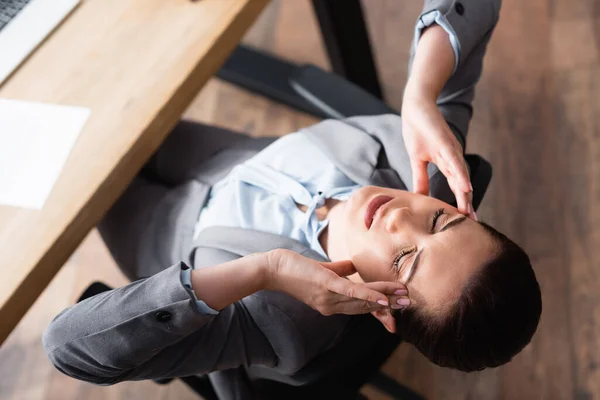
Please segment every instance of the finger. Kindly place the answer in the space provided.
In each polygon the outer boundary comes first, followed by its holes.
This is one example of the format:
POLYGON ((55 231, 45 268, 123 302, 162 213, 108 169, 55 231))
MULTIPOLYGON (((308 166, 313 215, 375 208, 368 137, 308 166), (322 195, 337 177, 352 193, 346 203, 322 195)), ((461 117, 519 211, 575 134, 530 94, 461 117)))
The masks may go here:
POLYGON ((402 282, 382 281, 373 282, 365 283, 364 285, 369 288, 374 290, 380 293, 388 295, 407 295, 408 293, 406 286, 402 282))
POLYGON ((436 164, 437 165, 439 169, 447 179, 449 181, 451 181, 453 177, 453 173, 450 168, 444 160, 442 159, 441 161, 436 164))
POLYGON ((457 188, 456 182, 452 178, 447 180, 449 186, 455 197, 456 201, 456 206, 459 212, 464 215, 470 215, 470 212, 468 198, 468 194, 457 188))
POLYGON ((327 289, 332 292, 351 298, 367 301, 373 303, 378 303, 382 305, 389 306, 389 301, 385 295, 362 284, 358 284, 342 278, 329 280, 327 284, 327 289))
POLYGON ((390 333, 396 333, 396 322, 395 318, 392 314, 389 309, 384 309, 386 310, 381 310, 373 312, 374 317, 377 318, 390 333))
POLYGON ((362 314, 377 312, 388 309, 389 307, 380 305, 380 304, 368 302, 361 300, 353 300, 347 301, 340 302, 334 305, 331 309, 332 313, 337 314, 355 315, 362 314))
POLYGON ((334 272, 339 276, 343 277, 354 274, 356 270, 354 266, 350 260, 341 260, 343 261, 329 262, 323 262, 319 263, 324 267, 334 272))
MULTIPOLYGON (((403 284, 399 286, 391 282, 371 282, 364 285, 381 293, 386 293, 391 308, 395 310, 406 308, 412 303, 408 295, 408 290, 405 289, 403 284)), ((339 302, 354 303, 357 301, 365 302, 362 300, 357 300, 353 298, 336 294, 337 297, 330 300, 333 302, 339 302)), ((382 307, 379 303, 370 303, 374 308, 382 307)))
POLYGON ((469 201, 468 193, 462 192, 463 191, 455 189, 453 191, 455 195, 459 212, 469 217, 471 213, 471 209, 469 201))
POLYGON ((464 192, 468 192, 472 191, 469 175, 468 169, 464 157, 461 152, 450 150, 440 152, 443 158, 448 164, 449 169, 452 171, 452 174, 456 181, 460 190, 464 192))
POLYGON ((470 192, 468 195, 469 201, 469 205, 468 205, 470 217, 474 220, 477 221, 479 221, 477 214, 474 209, 473 202, 473 192, 470 192))
MULTIPOLYGON (((329 301, 331 304, 335 304, 336 310, 344 310, 339 312, 355 314, 356 313, 360 313, 371 312, 383 308, 388 308, 388 306, 384 306, 378 303, 373 303, 369 302, 335 294, 334 297, 330 297, 329 301)), ((412 301, 407 295, 388 295, 389 308, 396 310, 404 309, 411 305, 412 301)))
POLYGON ((411 299, 407 296, 393 296, 389 297, 390 304, 390 308, 394 309, 394 310, 407 308, 411 303, 411 299))
MULTIPOLYGON (((330 304, 336 304, 336 306, 346 303, 348 309, 354 307, 362 307, 366 310, 367 308, 371 309, 388 308, 388 306, 384 306, 378 303, 373 303, 366 301, 362 300, 358 300, 345 296, 335 294, 328 299, 330 304)), ((389 307, 395 310, 400 309, 406 308, 412 304, 412 300, 406 295, 391 295, 387 297, 389 302, 389 307)))
POLYGON ((472 202, 473 193, 471 192, 463 193, 460 189, 456 189, 457 184, 454 182, 452 187, 457 201, 457 207, 461 213, 477 221, 478 221, 477 216, 475 212, 473 207, 472 202))
POLYGON ((413 192, 425 195, 429 195, 429 178, 427 172, 427 167, 428 163, 423 161, 417 160, 413 160, 411 157, 411 166, 413 178, 413 192))

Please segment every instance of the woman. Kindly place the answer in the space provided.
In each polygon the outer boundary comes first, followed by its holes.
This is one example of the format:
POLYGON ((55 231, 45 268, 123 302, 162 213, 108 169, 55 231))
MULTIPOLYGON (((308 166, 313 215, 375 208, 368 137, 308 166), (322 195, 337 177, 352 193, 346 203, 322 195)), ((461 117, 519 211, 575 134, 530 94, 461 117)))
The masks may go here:
MULTIPOLYGON (((471 205, 468 172, 462 156, 474 93, 487 43, 498 17, 499 0, 427 1, 416 28, 411 73, 404 96, 403 119, 393 115, 324 122, 278 140, 247 138, 221 130, 198 132, 197 125, 180 124, 100 225, 101 233, 120 267, 134 283, 85 300, 58 315, 44 334, 44 346, 55 367, 72 377, 100 384, 207 373, 217 382, 221 371, 245 372, 258 368, 289 377, 352 333, 351 326, 365 322, 352 315, 371 312, 389 332, 397 332, 437 364, 467 371, 505 364, 529 342, 537 326, 541 309, 540 290, 526 254, 515 244, 486 224, 478 223, 471 205), (457 200, 458 209, 445 203, 453 200, 437 194, 448 184, 457 200), (429 161, 437 165, 448 180, 435 179, 437 169, 426 170, 429 161), (405 191, 409 181, 417 193, 405 191)), ((381 332, 375 330, 367 338, 375 341, 381 332)), ((357 346, 365 343, 365 337, 358 337, 357 346)))

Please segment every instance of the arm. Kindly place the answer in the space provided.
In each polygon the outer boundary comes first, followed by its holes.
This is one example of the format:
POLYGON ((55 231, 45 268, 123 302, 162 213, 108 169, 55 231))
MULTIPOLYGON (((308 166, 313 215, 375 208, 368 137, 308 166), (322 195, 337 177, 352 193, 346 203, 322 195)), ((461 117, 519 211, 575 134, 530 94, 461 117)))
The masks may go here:
MULTIPOLYGON (((123 381, 184 376, 206 373, 215 370, 255 364, 272 365, 276 363, 277 358, 267 340, 254 323, 246 308, 241 305, 234 304, 219 311, 212 309, 207 304, 201 312, 195 300, 181 283, 181 271, 189 271, 189 267, 183 263, 179 263, 151 277, 133 282, 123 287, 99 294, 74 305, 60 313, 44 332, 43 339, 44 348, 51 362, 62 372, 74 378, 97 384, 108 385, 123 381)), ((252 273, 240 273, 228 277, 229 281, 242 282, 249 279, 259 271, 252 258, 237 260, 239 268, 252 273)))
MULTIPOLYGON (((187 376, 232 368, 242 365, 259 365, 274 366, 280 361, 270 342, 255 320, 258 312, 272 324, 283 318, 290 319, 254 293, 266 289, 284 292, 324 314, 342 313, 347 314, 366 313, 384 306, 373 302, 388 298, 383 293, 392 293, 405 287, 399 283, 383 282, 357 285, 337 275, 354 271, 349 262, 321 264, 289 251, 276 250, 268 253, 251 255, 213 267, 192 270, 181 262, 153 276, 87 299, 61 312, 52 322, 43 335, 43 342, 46 353, 58 370, 72 377, 97 384, 108 385, 127 380, 135 380, 187 376), (190 293, 181 280, 182 272, 191 272, 191 285, 194 293, 190 293)), ((278 335, 295 335, 285 329, 293 329, 293 323, 279 330, 278 335)), ((399 296, 390 296, 394 302, 399 296)))
MULTIPOLYGON (((417 56, 422 57, 426 50, 434 41, 430 40, 422 41, 429 27, 440 27, 446 32, 447 45, 451 46, 453 54, 453 68, 449 76, 445 70, 438 68, 434 71, 440 74, 437 78, 442 85, 436 98, 437 106, 459 142, 464 148, 469 124, 472 114, 472 104, 475 86, 481 76, 483 61, 490 38, 499 18, 501 0, 425 0, 423 11, 416 26, 409 64, 409 77, 407 88, 416 84, 435 64, 421 62, 417 56)), ((429 61, 440 61, 429 57, 429 61)))
POLYGON ((502 0, 425 0, 423 9, 416 26, 416 33, 413 45, 413 51, 416 46, 422 30, 426 27, 435 24, 442 26, 448 34, 453 46, 456 55, 455 70, 460 66, 464 65, 481 41, 493 28, 498 20, 502 0))
POLYGON ((435 25, 426 28, 421 37, 412 60, 412 72, 405 88, 405 98, 421 97, 425 100, 436 102, 435 101, 440 95, 443 89, 454 70, 455 56, 451 43, 445 30, 440 25, 435 25))
POLYGON ((221 310, 234 303, 248 296, 265 288, 266 275, 268 260, 266 254, 253 254, 246 257, 216 266, 198 269, 191 271, 191 285, 197 299, 203 302, 213 309, 217 310, 221 310))
POLYGON ((416 33, 411 54, 410 68, 411 72, 405 91, 402 113, 403 118, 402 125, 404 139, 410 159, 412 172, 413 191, 424 194, 429 194, 429 178, 438 171, 427 166, 430 162, 435 164, 444 175, 456 198, 459 211, 476 219, 476 215, 471 204, 472 194, 468 170, 463 155, 468 127, 472 114, 472 103, 474 95, 474 88, 481 74, 483 57, 493 29, 498 19, 500 0, 484 0, 456 2, 446 1, 426 1, 425 10, 417 23, 416 33))

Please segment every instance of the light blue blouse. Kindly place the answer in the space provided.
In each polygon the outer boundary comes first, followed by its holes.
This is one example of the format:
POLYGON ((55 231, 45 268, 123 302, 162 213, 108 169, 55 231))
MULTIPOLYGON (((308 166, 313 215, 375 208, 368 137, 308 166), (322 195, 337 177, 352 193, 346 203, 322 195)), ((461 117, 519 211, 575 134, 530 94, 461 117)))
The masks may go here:
MULTIPOLYGON (((212 188, 207 204, 202 210, 194 232, 195 239, 203 229, 212 226, 225 226, 247 228, 286 236, 297 240, 323 256, 328 258, 319 241, 319 236, 328 224, 328 220, 319 221, 315 213, 316 209, 320 208, 328 198, 347 200, 360 186, 349 179, 327 159, 326 155, 303 134, 299 132, 284 136, 266 148, 250 160, 234 168, 229 175, 212 188), (296 204, 307 205, 307 212, 300 211, 296 204)), ((459 63, 460 55, 460 45, 456 33, 440 11, 434 10, 421 16, 415 27, 414 44, 415 49, 425 27, 435 24, 440 25, 448 34, 455 57, 455 71, 459 63)), ((181 277, 182 283, 195 300, 198 310, 206 314, 214 314, 218 313, 196 297, 191 285, 191 269, 182 271, 181 277)))
POLYGON ((314 211, 324 205, 326 199, 346 200, 360 186, 345 176, 305 134, 299 132, 284 136, 247 161, 237 166, 222 180, 213 187, 207 203, 201 212, 195 231, 195 239, 201 230, 213 226, 237 227, 256 230, 288 237, 296 240, 327 258, 327 254, 319 243, 319 236, 328 224, 328 220, 320 221, 314 211), (307 206, 306 212, 301 211, 297 205, 307 206))

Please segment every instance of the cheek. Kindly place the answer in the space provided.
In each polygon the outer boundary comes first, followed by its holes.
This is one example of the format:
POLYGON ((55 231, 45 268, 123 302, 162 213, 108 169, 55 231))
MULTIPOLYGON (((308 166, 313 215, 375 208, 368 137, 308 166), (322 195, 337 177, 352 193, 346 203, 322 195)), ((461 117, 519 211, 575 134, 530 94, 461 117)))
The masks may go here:
POLYGON ((384 255, 384 250, 373 247, 362 246, 364 247, 360 249, 356 247, 351 249, 351 259, 356 269, 364 280, 368 282, 377 281, 388 281, 393 280, 394 276, 391 271, 391 260, 388 264, 384 255))

